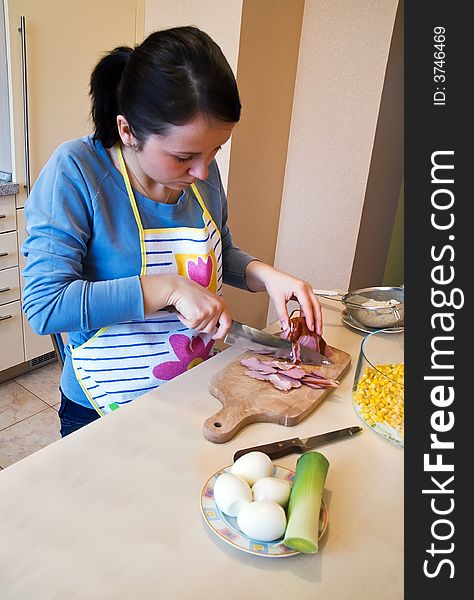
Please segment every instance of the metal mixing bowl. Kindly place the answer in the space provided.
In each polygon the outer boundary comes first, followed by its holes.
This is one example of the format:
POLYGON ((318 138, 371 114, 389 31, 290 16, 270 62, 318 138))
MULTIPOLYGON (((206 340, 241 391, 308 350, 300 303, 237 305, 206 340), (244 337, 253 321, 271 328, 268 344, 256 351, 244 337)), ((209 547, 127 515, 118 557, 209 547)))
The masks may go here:
POLYGON ((340 301, 344 304, 348 313, 357 321, 366 327, 377 328, 403 327, 404 323, 404 287, 395 287, 381 286, 379 287, 371 287, 350 291, 343 295, 340 301), (392 306, 376 306, 376 303, 389 301, 394 300, 399 303, 392 306), (374 305, 370 307, 369 301, 374 301, 374 305))

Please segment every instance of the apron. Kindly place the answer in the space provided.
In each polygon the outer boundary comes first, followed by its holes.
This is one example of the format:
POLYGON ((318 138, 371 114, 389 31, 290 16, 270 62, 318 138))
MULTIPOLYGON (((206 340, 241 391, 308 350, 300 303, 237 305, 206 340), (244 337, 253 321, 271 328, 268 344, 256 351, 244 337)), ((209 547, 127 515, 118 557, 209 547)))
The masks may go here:
MULTIPOLYGON (((99 414, 103 415, 115 410, 205 360, 210 356, 214 342, 209 334, 199 334, 183 325, 175 314, 160 310, 144 320, 119 323, 101 329, 83 345, 71 349, 72 361, 76 376, 85 394, 99 414)), ((190 185, 194 195, 191 201, 197 201, 202 209, 203 228, 183 227, 144 230, 123 158, 121 149, 117 147, 120 166, 139 233, 141 261, 141 275, 173 273, 187 277, 213 292, 222 295, 222 247, 220 233, 205 205, 195 184, 190 185)))

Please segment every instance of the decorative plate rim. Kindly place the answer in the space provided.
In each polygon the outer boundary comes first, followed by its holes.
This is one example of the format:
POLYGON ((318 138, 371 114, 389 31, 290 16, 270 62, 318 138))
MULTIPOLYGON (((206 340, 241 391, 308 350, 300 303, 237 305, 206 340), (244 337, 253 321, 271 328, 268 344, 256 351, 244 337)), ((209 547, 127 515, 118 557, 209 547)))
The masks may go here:
MULTIPOLYGON (((216 505, 213 497, 206 493, 212 483, 212 492, 214 481, 219 474, 230 471, 232 464, 218 470, 209 477, 201 488, 200 497, 200 507, 201 513, 206 524, 217 536, 231 546, 249 554, 271 558, 283 558, 300 554, 302 552, 291 549, 284 545, 282 539, 271 542, 263 542, 249 538, 236 528, 236 526, 229 521, 229 517, 223 515, 216 505), (224 529, 228 532, 229 537, 227 537, 217 528, 213 526, 212 522, 224 525, 224 529), (208 510, 216 516, 211 520, 205 510, 208 510), (243 545, 241 540, 245 540, 249 547, 243 545), (276 550, 279 548, 280 552, 271 552, 271 550, 276 550), (209 507, 204 505, 205 501, 209 503, 209 507)), ((320 527, 319 540, 323 537, 328 525, 328 507, 323 497, 322 499, 320 517, 320 527)), ((274 476, 279 472, 283 474, 286 479, 292 482, 295 474, 293 470, 278 465, 274 465, 274 476)))

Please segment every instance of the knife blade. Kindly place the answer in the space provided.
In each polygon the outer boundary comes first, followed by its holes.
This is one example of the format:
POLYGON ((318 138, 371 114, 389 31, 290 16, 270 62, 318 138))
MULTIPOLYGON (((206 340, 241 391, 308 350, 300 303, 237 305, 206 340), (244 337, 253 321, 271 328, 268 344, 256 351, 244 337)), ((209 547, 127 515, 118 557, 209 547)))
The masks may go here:
MULTIPOLYGON (((241 347, 258 352, 264 350, 267 354, 269 349, 273 349, 272 356, 279 358, 283 358, 292 359, 292 344, 290 341, 233 320, 231 327, 224 339, 224 343, 241 347)), ((312 349, 305 346, 300 346, 300 359, 303 364, 318 365, 328 365, 333 364, 331 360, 320 353, 312 349)))
POLYGON ((257 451, 262 452, 268 455, 271 460, 282 457, 292 453, 298 453, 300 454, 327 442, 346 437, 352 436, 361 431, 363 427, 357 426, 348 427, 327 432, 310 437, 301 439, 297 437, 294 438, 261 445, 240 450, 235 453, 233 458, 234 462, 243 455, 253 451, 257 451))

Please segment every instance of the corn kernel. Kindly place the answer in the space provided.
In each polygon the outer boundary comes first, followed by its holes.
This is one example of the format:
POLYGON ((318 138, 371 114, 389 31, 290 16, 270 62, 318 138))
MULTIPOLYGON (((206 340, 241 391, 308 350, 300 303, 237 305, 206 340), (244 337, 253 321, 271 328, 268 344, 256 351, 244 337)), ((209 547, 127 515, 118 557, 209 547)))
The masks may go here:
POLYGON ((354 401, 360 406, 361 416, 371 425, 384 422, 396 429, 403 435, 404 431, 404 399, 403 388, 404 376, 404 363, 399 364, 378 364, 375 369, 367 367, 365 372, 359 380, 353 394, 354 401))

